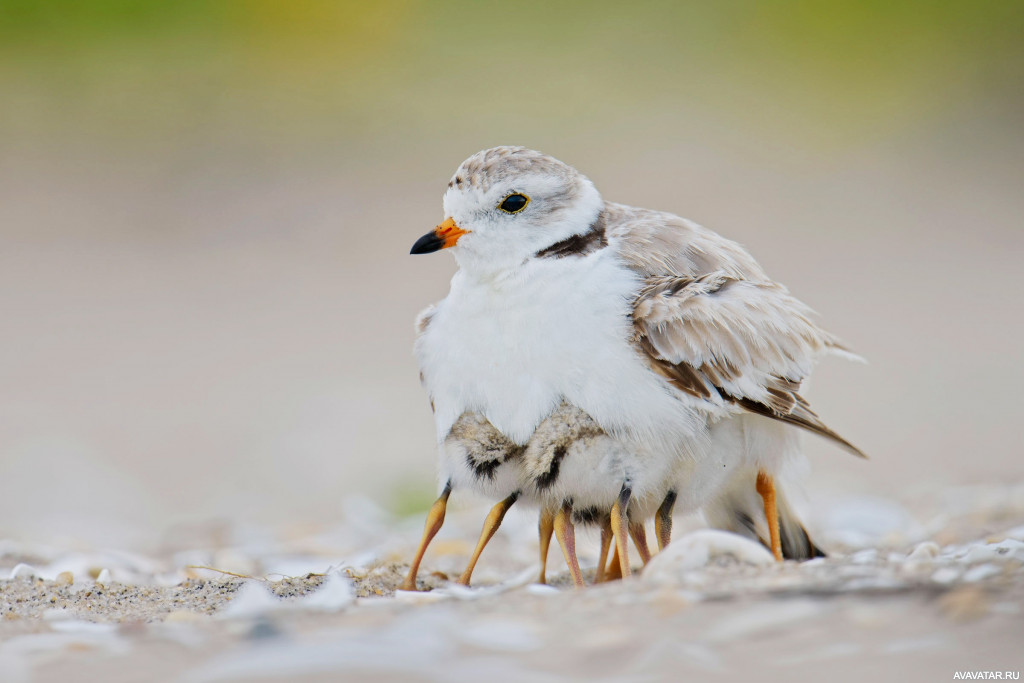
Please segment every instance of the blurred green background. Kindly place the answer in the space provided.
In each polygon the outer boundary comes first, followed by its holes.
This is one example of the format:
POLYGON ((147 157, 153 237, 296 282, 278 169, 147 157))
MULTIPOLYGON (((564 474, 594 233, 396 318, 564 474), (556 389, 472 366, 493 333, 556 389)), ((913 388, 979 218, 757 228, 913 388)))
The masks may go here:
POLYGON ((241 150, 375 147, 386 139, 398 147, 421 138, 451 140, 508 129, 565 133, 601 123, 610 127, 645 115, 703 114, 726 126, 763 127, 809 135, 820 145, 853 145, 979 113, 1010 126, 1020 120, 1024 71, 1024 2, 815 1, 638 2, 332 2, 325 0, 221 2, 72 1, 5 0, 0 6, 0 80, 4 95, 0 111, 7 145, 28 142, 110 145, 160 152, 186 144, 241 150))
POLYGON ((443 295, 453 267, 446 256, 410 260, 407 247, 440 219, 440 193, 460 160, 495 144, 525 144, 554 154, 591 176, 607 198, 685 214, 748 245, 772 274, 824 313, 823 321, 872 361, 868 368, 823 365, 811 396, 827 420, 875 456, 870 464, 853 463, 809 440, 816 470, 811 491, 896 493, 915 487, 1024 477, 1011 413, 1022 378, 1019 357, 1024 154, 1024 2, 569 2, 63 1, 0 1, 0 499, 0 535, 152 542, 153 531, 193 519, 330 520, 348 494, 368 494, 405 512, 431 497, 434 460, 431 421, 410 353, 414 312, 443 295))

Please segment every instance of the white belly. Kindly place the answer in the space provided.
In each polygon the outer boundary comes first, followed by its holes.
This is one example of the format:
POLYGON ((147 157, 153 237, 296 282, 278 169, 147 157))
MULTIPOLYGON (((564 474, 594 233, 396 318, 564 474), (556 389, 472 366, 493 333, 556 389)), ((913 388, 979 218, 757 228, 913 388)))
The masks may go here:
POLYGON ((477 411, 514 442, 524 445, 538 425, 564 399, 591 415, 607 433, 628 440, 678 451, 700 431, 702 420, 688 402, 655 374, 628 341, 631 333, 630 306, 639 285, 636 274, 619 264, 612 251, 607 249, 586 257, 531 261, 512 279, 482 282, 457 272, 450 293, 439 305, 415 347, 425 383, 434 403, 438 440, 442 441, 457 418, 466 410, 477 411))

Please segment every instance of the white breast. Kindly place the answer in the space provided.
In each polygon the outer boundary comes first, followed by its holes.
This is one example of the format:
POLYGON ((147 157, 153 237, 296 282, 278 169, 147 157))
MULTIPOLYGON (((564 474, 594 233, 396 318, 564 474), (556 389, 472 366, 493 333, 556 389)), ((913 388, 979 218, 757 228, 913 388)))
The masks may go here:
POLYGON ((630 306, 639 285, 637 276, 618 262, 612 246, 588 256, 532 260, 510 278, 481 281, 461 271, 454 276, 449 296, 439 304, 427 328, 417 342, 416 351, 426 387, 434 403, 438 439, 442 441, 457 418, 466 410, 479 411, 511 440, 524 445, 540 422, 565 398, 592 416, 606 432, 627 440, 658 441, 674 449, 700 431, 702 421, 690 404, 650 369, 628 341, 631 333, 630 306))

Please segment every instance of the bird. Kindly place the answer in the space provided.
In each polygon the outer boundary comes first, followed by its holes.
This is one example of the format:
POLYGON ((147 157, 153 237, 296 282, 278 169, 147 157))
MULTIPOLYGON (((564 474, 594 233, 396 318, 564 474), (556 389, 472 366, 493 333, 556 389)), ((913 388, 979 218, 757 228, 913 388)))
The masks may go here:
POLYGON ((828 353, 852 355, 839 340, 816 325, 808 308, 769 278, 741 246, 693 222, 670 214, 606 202, 588 177, 555 158, 524 147, 500 146, 473 154, 458 167, 443 197, 443 223, 414 242, 412 255, 450 250, 458 265, 448 296, 419 315, 415 348, 421 380, 430 398, 440 453, 439 497, 428 513, 424 533, 402 588, 413 591, 422 556, 442 524, 451 491, 468 488, 498 501, 489 514, 462 582, 467 583, 480 554, 512 505, 522 500, 540 508, 539 536, 543 569, 552 532, 557 536, 576 586, 583 585, 574 546, 573 523, 594 523, 602 528, 601 576, 610 541, 614 538, 613 570, 630 574, 626 541, 631 536, 646 561, 645 522, 653 517, 659 549, 670 540, 673 511, 708 507, 717 523, 757 537, 781 559, 781 528, 786 530, 791 549, 806 532, 774 485, 777 473, 800 452, 788 446, 793 426, 818 433, 860 456, 861 452, 824 425, 797 391, 817 358, 828 353), (760 496, 763 510, 749 501, 760 496))
POLYGON ((708 429, 712 458, 727 458, 730 472, 703 508, 708 524, 762 541, 778 559, 807 559, 824 555, 807 534, 776 482, 777 475, 805 468, 796 427, 823 437, 862 459, 865 453, 825 425, 798 391, 819 359, 830 354, 861 362, 839 339, 816 325, 813 311, 768 276, 742 247, 695 223, 661 212, 617 206, 608 209, 621 229, 626 257, 646 278, 633 312, 636 340, 653 361, 653 367, 684 392, 728 408, 727 416, 710 410, 708 429))

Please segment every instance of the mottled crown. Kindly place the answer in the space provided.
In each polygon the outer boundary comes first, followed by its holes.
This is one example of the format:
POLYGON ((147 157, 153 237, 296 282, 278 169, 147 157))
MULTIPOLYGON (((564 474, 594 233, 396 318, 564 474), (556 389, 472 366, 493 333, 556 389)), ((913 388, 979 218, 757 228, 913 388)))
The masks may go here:
POLYGON ((568 181, 580 175, 575 169, 548 155, 524 147, 512 146, 499 146, 478 152, 467 159, 461 164, 448 184, 449 188, 469 186, 486 192, 494 185, 527 172, 560 177, 568 181))

